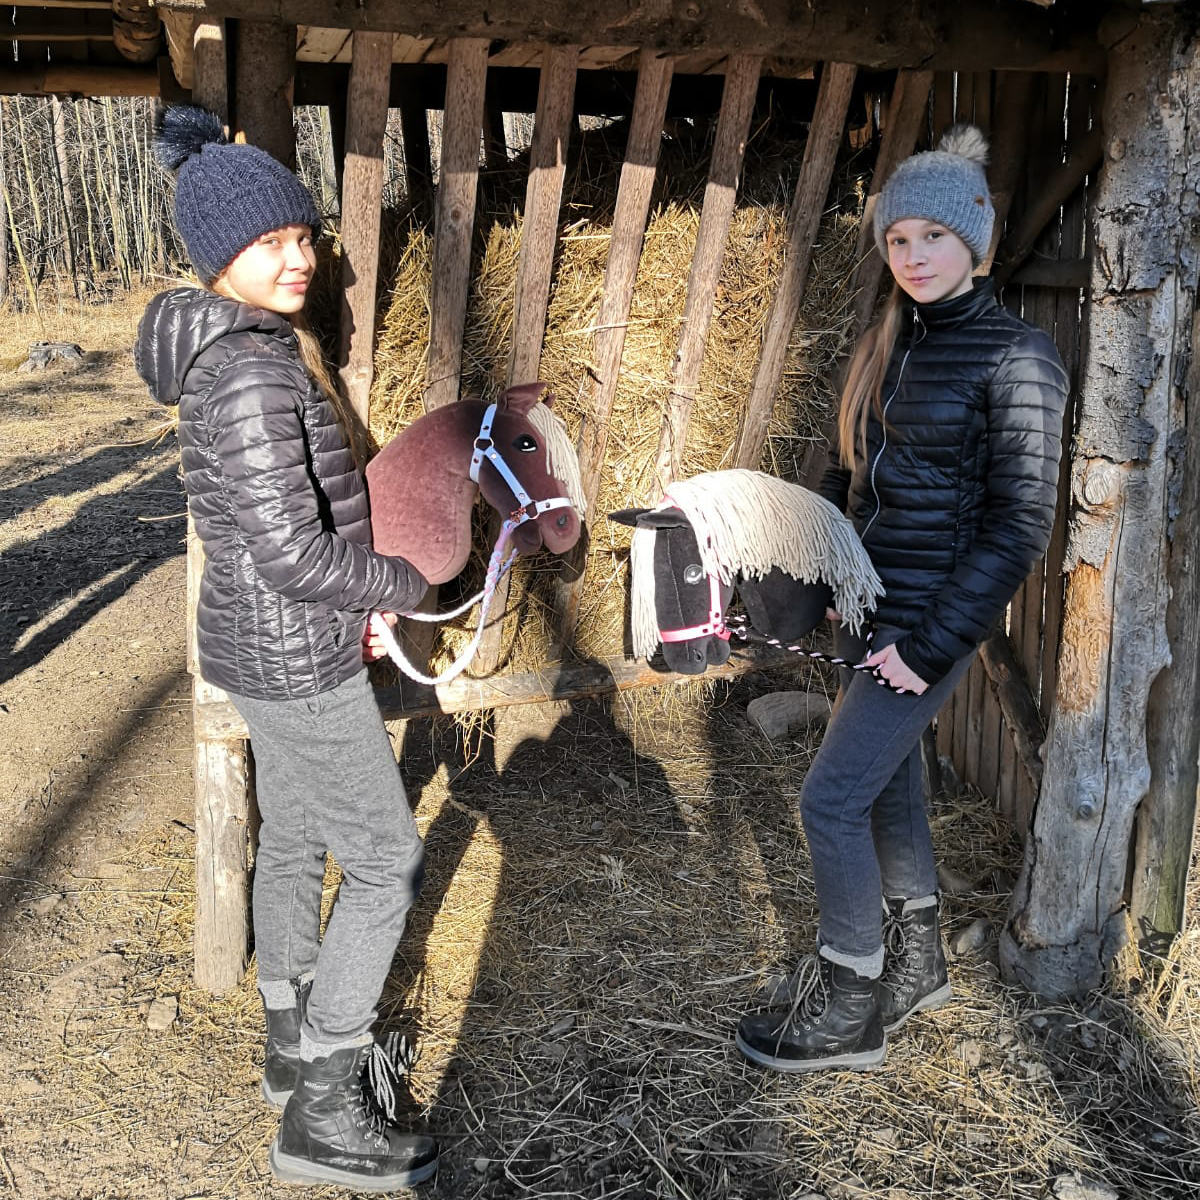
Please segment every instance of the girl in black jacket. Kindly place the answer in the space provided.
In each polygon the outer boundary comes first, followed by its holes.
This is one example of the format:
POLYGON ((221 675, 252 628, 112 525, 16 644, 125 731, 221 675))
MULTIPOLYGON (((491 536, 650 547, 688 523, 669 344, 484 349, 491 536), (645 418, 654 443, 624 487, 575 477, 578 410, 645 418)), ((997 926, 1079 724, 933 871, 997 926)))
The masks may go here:
POLYGON ((390 1191, 430 1177, 439 1156, 433 1139, 397 1131, 363 1096, 361 1082, 379 995, 422 876, 422 847, 363 660, 378 652, 363 642, 368 611, 404 612, 418 604, 427 584, 410 564, 372 551, 367 497, 316 342, 297 325, 315 265, 313 242, 321 223, 310 195, 294 174, 256 147, 227 144, 217 118, 186 106, 165 112, 156 150, 176 175, 176 221, 203 288, 178 288, 155 297, 142 320, 136 350, 137 367, 159 401, 179 407, 178 433, 189 509, 206 554, 197 615, 197 650, 202 677, 226 691, 249 727, 261 827, 255 863, 253 910, 258 979, 268 1030, 262 1094, 284 1114, 269 1156, 274 1175, 290 1183, 338 1183, 360 1191, 390 1191), (344 877, 323 939, 318 935, 326 852, 335 855, 344 877))
MULTIPOLYGON (((875 613, 876 631, 867 661, 892 691, 865 674, 845 671, 836 708, 801 791, 801 813, 811 855, 820 911, 817 950, 775 991, 773 1008, 742 1018, 736 1042, 749 1059, 781 1071, 871 1067, 884 1061, 887 1037, 916 1012, 942 1005, 951 996, 938 928, 935 862, 924 808, 920 735, 954 689, 977 649, 1047 545, 1054 515, 1067 378, 1052 340, 998 305, 990 282, 972 276, 988 249, 995 218, 985 179, 986 141, 974 127, 955 127, 934 151, 915 155, 899 166, 879 196, 873 218, 876 241, 896 282, 881 321, 864 335, 847 372, 833 460, 818 489, 851 518, 887 590, 875 613)), ((839 627, 832 611, 838 654, 859 662, 867 645, 839 627)))

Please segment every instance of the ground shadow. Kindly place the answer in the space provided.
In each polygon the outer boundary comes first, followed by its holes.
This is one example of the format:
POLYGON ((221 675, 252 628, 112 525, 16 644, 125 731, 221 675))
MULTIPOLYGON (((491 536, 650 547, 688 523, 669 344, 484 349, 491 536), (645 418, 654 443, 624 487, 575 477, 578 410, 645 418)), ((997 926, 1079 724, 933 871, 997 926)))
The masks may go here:
MULTIPOLYGON (((185 552, 185 503, 175 463, 167 463, 117 493, 96 495, 84 502, 68 520, 4 551, 0 559, 0 684, 36 664, 162 561, 185 552)), ((0 493, 0 520, 10 518, 37 503, 93 489, 120 473, 160 456, 143 444, 108 448, 38 480, 13 486, 0 493)))

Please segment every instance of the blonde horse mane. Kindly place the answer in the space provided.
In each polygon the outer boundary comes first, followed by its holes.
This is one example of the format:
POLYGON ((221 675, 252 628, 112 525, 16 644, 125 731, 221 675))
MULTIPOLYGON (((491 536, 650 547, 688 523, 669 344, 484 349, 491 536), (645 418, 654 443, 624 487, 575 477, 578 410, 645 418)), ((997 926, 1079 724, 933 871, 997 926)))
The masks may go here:
POLYGON ((538 402, 529 409, 528 418, 541 436, 546 448, 548 470, 563 485, 568 498, 582 520, 586 517, 586 500, 577 455, 564 423, 545 403, 538 402))
MULTIPOLYGON (((810 490, 755 470, 732 469, 703 473, 671 484, 658 508, 679 507, 696 533, 703 568, 726 584, 732 584, 738 574, 759 579, 776 566, 804 583, 824 582, 833 589, 835 607, 851 631, 859 632, 866 614, 883 593, 883 586, 849 520, 826 500, 810 490)), ((654 529, 638 529, 634 532, 631 548, 631 631, 635 656, 649 658, 658 645, 653 564, 654 529)))

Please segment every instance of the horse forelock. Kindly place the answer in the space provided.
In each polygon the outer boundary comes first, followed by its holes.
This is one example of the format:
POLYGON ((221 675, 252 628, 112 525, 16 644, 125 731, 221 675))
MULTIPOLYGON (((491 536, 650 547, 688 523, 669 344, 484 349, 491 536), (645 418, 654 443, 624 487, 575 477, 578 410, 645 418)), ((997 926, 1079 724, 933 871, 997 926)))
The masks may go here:
POLYGON ((728 585, 740 574, 758 579, 777 567, 803 582, 823 581, 833 588, 838 608, 850 627, 857 630, 865 612, 884 589, 849 521, 832 504, 810 490, 755 470, 734 469, 704 473, 669 485, 670 501, 683 511, 694 529, 705 569, 728 585))
POLYGON ((582 520, 586 515, 586 499, 577 454, 564 423, 546 404, 538 402, 529 410, 528 418, 540 436, 546 451, 547 470, 563 487, 569 500, 582 520))
POLYGON ((634 656, 649 659, 653 656, 660 642, 657 618, 654 570, 655 529, 635 527, 631 540, 630 569, 630 609, 632 649, 634 656))

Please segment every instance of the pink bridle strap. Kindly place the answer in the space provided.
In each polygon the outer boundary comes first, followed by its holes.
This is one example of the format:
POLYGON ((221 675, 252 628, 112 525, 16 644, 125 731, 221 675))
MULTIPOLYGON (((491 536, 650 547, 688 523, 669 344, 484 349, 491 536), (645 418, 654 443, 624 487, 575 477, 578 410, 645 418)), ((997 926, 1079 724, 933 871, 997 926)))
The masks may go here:
POLYGON ((718 580, 715 574, 707 574, 710 592, 710 618, 708 622, 696 626, 672 630, 659 630, 660 640, 664 642, 680 642, 706 636, 715 636, 727 642, 730 638, 730 630, 725 626, 718 580))

